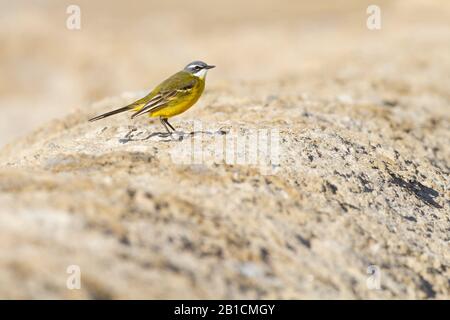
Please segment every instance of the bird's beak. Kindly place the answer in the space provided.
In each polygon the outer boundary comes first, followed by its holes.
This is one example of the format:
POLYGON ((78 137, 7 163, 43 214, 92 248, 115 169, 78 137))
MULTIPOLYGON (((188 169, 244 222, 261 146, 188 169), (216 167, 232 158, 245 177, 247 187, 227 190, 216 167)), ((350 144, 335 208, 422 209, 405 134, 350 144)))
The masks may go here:
POLYGON ((213 65, 208 65, 207 64, 206 69, 211 69, 216 67, 213 65))

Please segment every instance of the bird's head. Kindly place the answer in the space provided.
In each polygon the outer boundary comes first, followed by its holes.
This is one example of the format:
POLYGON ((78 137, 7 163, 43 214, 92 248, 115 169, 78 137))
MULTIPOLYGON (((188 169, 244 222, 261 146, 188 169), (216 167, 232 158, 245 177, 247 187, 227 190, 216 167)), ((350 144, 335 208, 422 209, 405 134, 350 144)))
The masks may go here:
POLYGON ((186 71, 190 73, 199 78, 204 79, 206 75, 208 70, 213 68, 216 66, 210 65, 209 65, 201 61, 196 61, 189 63, 184 69, 184 71, 186 71))

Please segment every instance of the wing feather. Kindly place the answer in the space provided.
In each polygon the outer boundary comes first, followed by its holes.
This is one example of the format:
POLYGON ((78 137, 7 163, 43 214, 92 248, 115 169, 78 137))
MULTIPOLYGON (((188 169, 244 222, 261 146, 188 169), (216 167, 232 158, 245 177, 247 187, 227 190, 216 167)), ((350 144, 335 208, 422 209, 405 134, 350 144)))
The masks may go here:
POLYGON ((130 117, 134 118, 143 114, 156 111, 166 106, 167 104, 175 99, 180 98, 184 95, 190 92, 191 89, 195 86, 197 82, 195 78, 189 79, 186 81, 185 75, 178 73, 173 76, 162 83, 159 88, 159 92, 141 108, 130 117))

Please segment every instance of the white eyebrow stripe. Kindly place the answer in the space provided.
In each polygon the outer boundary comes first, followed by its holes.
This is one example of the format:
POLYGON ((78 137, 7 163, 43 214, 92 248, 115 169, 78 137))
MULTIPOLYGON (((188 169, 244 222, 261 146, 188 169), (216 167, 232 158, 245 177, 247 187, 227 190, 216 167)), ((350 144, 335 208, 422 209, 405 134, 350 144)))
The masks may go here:
POLYGON ((207 69, 203 68, 202 69, 194 73, 194 75, 203 79, 206 75, 208 71, 207 69))

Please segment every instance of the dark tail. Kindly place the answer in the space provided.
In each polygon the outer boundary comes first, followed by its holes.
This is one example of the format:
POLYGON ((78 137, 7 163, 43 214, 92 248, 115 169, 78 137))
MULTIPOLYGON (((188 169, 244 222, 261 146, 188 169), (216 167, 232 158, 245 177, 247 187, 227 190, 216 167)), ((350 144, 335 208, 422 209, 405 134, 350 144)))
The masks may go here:
POLYGON ((116 114, 127 111, 128 110, 133 109, 133 105, 129 105, 124 107, 105 113, 100 115, 93 118, 89 119, 90 122, 96 121, 110 116, 116 114))

